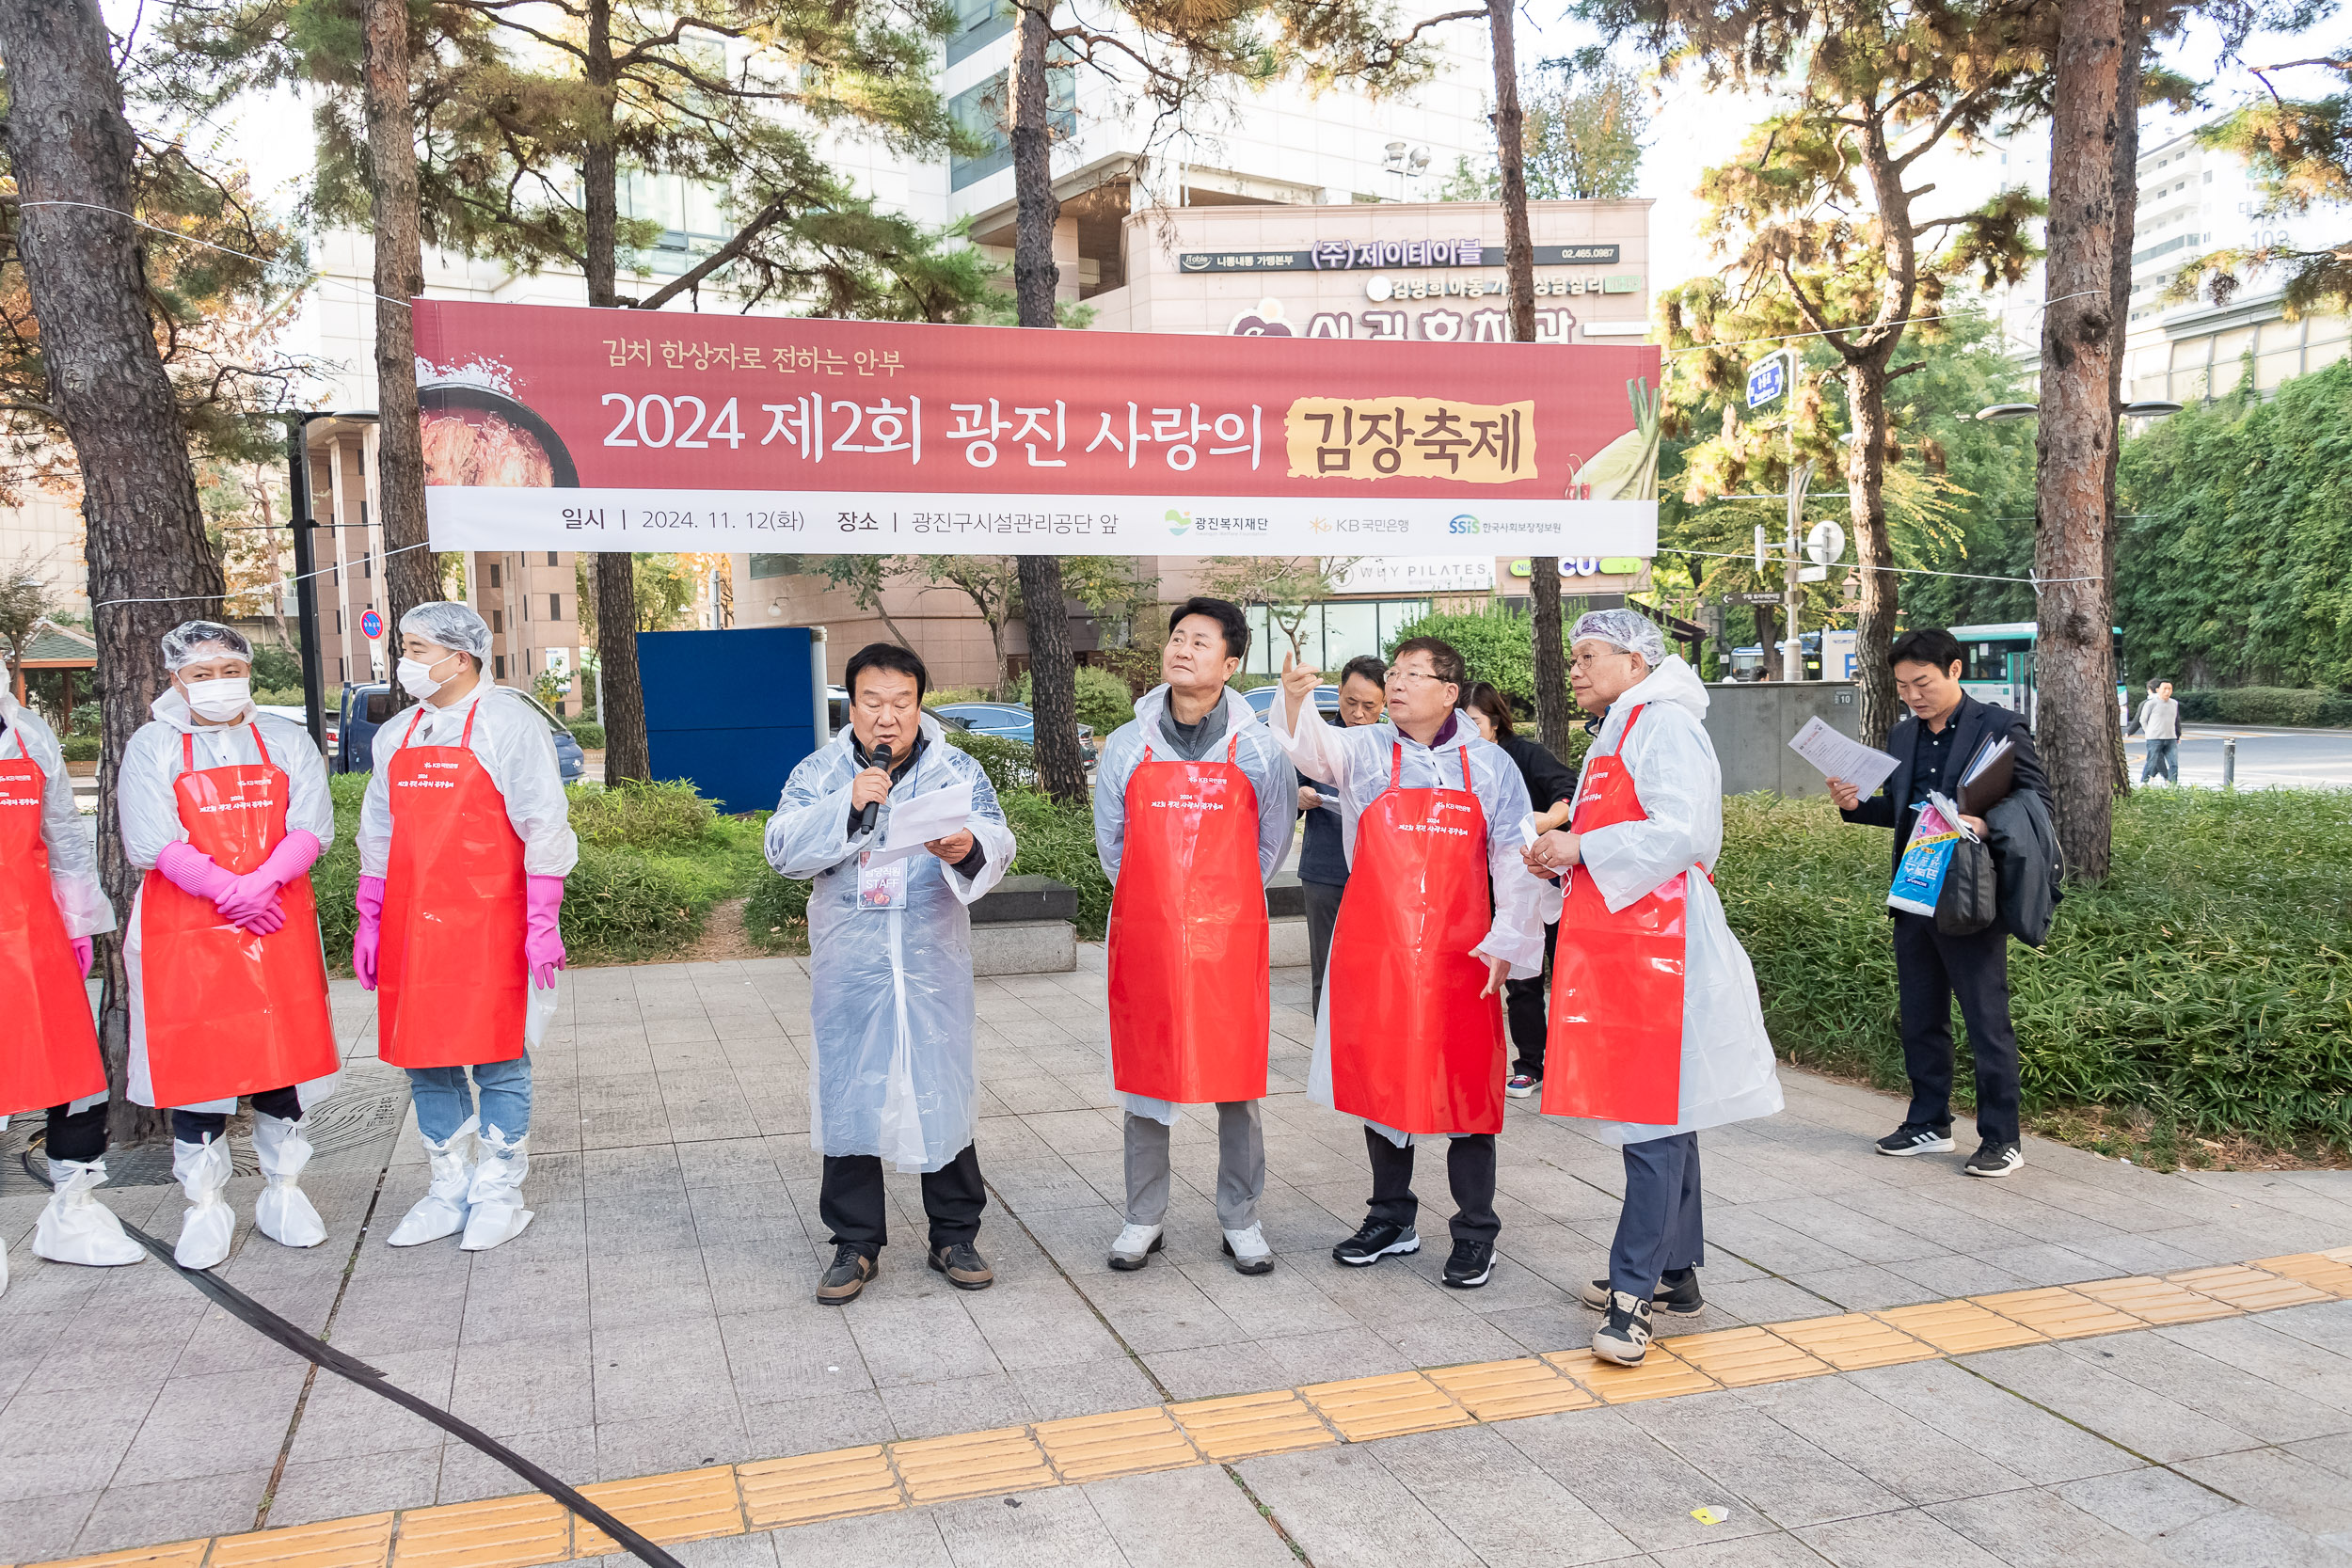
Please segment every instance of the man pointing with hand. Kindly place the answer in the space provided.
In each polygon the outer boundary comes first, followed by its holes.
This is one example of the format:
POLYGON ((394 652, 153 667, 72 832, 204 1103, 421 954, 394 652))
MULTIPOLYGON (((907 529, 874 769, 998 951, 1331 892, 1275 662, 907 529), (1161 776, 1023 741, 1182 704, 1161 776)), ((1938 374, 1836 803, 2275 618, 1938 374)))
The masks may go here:
POLYGON ((1420 1249, 1411 1180, 1417 1141, 1444 1136, 1455 1213, 1444 1283, 1463 1290, 1488 1280, 1500 1223, 1493 1207, 1506 1064, 1502 981, 1536 975, 1542 965, 1541 890, 1520 869, 1518 827, 1531 806, 1518 768, 1456 710, 1467 675, 1461 655, 1439 639, 1417 638, 1399 644, 1385 673, 1386 721, 1347 730, 1325 725, 1311 703, 1321 672, 1285 657, 1282 696, 1268 718, 1273 735, 1302 773, 1337 787, 1349 875, 1333 938, 1309 1084, 1310 1098, 1363 1119, 1375 1186, 1365 1225, 1332 1253, 1338 1263, 1359 1267, 1420 1249))

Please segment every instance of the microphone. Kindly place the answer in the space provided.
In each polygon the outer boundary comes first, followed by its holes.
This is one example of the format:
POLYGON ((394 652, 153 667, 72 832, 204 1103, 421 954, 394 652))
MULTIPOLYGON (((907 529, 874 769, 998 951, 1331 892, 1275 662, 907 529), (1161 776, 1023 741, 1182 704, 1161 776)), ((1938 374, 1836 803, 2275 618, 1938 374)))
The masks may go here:
MULTIPOLYGON (((860 821, 860 832, 872 832, 876 823, 880 802, 876 801, 867 804, 863 810, 860 821)), ((876 747, 875 763, 887 773, 891 768, 893 757, 892 747, 885 741, 876 747)))

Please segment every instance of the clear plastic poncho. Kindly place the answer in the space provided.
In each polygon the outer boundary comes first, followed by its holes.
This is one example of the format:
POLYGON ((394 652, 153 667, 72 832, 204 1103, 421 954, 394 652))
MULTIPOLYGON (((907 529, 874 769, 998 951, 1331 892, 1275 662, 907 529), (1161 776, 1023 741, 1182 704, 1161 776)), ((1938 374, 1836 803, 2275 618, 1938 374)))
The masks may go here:
POLYGON ((808 905, 814 1047, 809 1095, 812 1146, 822 1155, 879 1155, 902 1171, 940 1170, 972 1142, 976 1126, 975 995, 967 906, 995 885, 1010 867, 1016 846, 994 792, 977 761, 946 744, 939 721, 926 714, 919 722, 925 745, 914 764, 898 777, 870 832, 850 831, 851 782, 860 769, 848 730, 795 768, 766 832, 766 856, 780 875, 813 880, 808 905), (971 830, 986 863, 968 881, 926 850, 905 861, 904 893, 888 908, 868 908, 860 901, 860 855, 885 836, 894 802, 968 782, 972 790, 971 830))
POLYGON ((58 740, 47 723, 30 708, 19 705, 5 689, 0 689, 0 723, 5 723, 8 738, 0 738, 0 757, 24 756, 38 764, 44 775, 40 832, 48 855, 53 894, 68 936, 77 938, 115 930, 117 921, 99 877, 94 837, 82 824, 58 740))

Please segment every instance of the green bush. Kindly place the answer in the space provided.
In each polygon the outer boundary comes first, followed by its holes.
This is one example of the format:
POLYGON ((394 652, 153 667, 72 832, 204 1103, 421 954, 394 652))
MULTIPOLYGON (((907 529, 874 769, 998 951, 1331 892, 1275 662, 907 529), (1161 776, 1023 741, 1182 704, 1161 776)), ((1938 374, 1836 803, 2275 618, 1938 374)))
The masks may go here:
POLYGON ((588 750, 603 750, 606 744, 604 727, 596 721, 585 719, 574 719, 567 725, 569 732, 582 748, 588 750))
POLYGON ((958 687, 927 690, 922 705, 929 708, 957 704, 976 702, 989 702, 996 700, 993 688, 958 687))
MULTIPOLYGON (((1135 705, 1125 682, 1108 671, 1080 665, 1076 670, 1075 707, 1079 722, 1092 726, 1098 739, 1105 737, 1115 729, 1134 719, 1135 705)), ((1016 686, 1016 701, 1025 705, 1031 702, 1032 686, 1030 674, 1023 673, 1016 686)))
POLYGON ((1227 683, 1232 689, 1244 693, 1266 686, 1279 684, 1280 678, 1279 674, 1243 672, 1236 674, 1227 683))
POLYGON ((806 906, 813 883, 806 879, 782 878, 764 866, 762 875, 756 877, 743 912, 746 934, 759 946, 774 950, 806 951, 806 906))
POLYGON ((103 720, 101 705, 95 700, 75 705, 70 716, 70 733, 76 736, 100 736, 103 720))
MULTIPOLYGON (((2243 1133, 2285 1146, 2323 1141, 2352 1148, 2352 799, 2330 791, 2145 791, 2117 804, 2112 874, 2102 886, 2071 886, 2045 950, 2010 946, 2010 974, 2026 1108, 2035 1114, 2094 1106, 2163 1130, 2210 1136, 2243 1133)), ((1726 849, 1716 879, 1732 926, 1752 957, 1775 1045, 1792 1061, 1865 1075, 1884 1088, 1903 1085, 1893 958, 1883 902, 1890 870, 1888 833, 1843 825, 1825 800, 1754 796, 1726 800, 1726 849)))
POLYGON ((1498 603, 1476 614, 1427 614, 1401 626, 1384 644, 1384 657, 1393 657, 1394 649, 1404 641, 1418 637, 1436 637, 1453 645, 1464 657, 1471 681, 1487 680, 1533 712, 1534 689, 1532 620, 1498 603))
POLYGON ((74 734, 59 738, 63 759, 69 762, 96 762, 102 757, 103 738, 97 734, 74 734))
POLYGON ((259 706, 282 706, 304 707, 308 699, 302 687, 297 684, 292 687, 282 688, 255 687, 252 692, 253 701, 259 706))
POLYGON ((582 844, 610 848, 678 849, 701 839, 716 819, 716 808, 687 782, 644 782, 611 787, 579 784, 568 787, 571 825, 582 844))
POLYGON ((983 736, 949 727, 945 732, 949 744, 974 758, 999 796, 1014 790, 1033 788, 1038 781, 1033 750, 1026 744, 1000 736, 983 736))
POLYGON ((1000 801, 1017 844, 1011 874, 1044 876, 1071 886, 1078 893, 1077 927, 1082 940, 1102 940, 1105 931, 1112 889, 1096 855, 1092 811, 1089 801, 1062 807, 1041 791, 1025 788, 1000 792, 1000 801))
MULTIPOLYGON (((2266 687, 2247 687, 2177 690, 2183 720, 2233 724, 2310 727, 2352 727, 2352 694, 2335 690, 2266 687)), ((2135 711, 2144 691, 2134 695, 2135 711)))

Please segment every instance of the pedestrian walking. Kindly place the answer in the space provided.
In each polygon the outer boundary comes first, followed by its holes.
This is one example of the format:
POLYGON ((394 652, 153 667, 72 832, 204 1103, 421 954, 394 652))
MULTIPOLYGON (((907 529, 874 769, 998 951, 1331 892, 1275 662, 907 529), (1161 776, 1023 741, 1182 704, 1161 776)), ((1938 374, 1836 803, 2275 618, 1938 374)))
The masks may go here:
MULTIPOLYGON (((1343 805, 1340 797, 1294 768, 1302 817, 1299 872, 1309 938, 1311 1011, 1319 1013, 1330 942, 1348 874, 1342 836, 1343 805)), ((1343 727, 1359 727, 1378 722, 1385 708, 1385 662, 1367 654, 1347 660, 1340 676, 1338 705, 1343 727)))
MULTIPOLYGON (((2018 1048, 2010 1016, 2006 928, 2000 921, 1970 935, 1945 934, 1931 916, 1891 910, 1903 1053, 1914 1095, 1903 1123, 1875 1146, 1884 1156, 1904 1157, 1952 1150, 1950 1098, 1953 1070, 1952 1002, 1958 999, 1975 1064, 1979 1147, 1963 1167, 1972 1177, 2003 1179, 2022 1167, 2018 1048)), ((1953 799, 1970 764, 1990 744, 2005 740, 2010 746, 2014 791, 2031 790, 2049 804, 2049 791, 2024 716, 1969 696, 1961 687, 1962 645, 1944 628, 1917 628, 1898 639, 1890 654, 1897 694, 1909 711, 1890 728, 1885 750, 1897 759, 1897 768, 1881 790, 1865 801, 1848 780, 1829 779, 1829 791, 1846 821, 1893 829, 1889 868, 1899 867, 1916 816, 1933 791, 1953 799)), ((1966 816, 1963 823, 1981 837, 1987 830, 1982 819, 1966 816)))
POLYGON ((2179 784, 2180 705, 2175 699, 2171 681, 2157 682, 2137 713, 2136 724, 2146 738, 2146 752, 2139 783, 2144 784, 2160 772, 2170 785, 2179 784))
MULTIPOLYGON (((1508 698, 1491 683, 1481 681, 1471 685, 1464 705, 1482 737, 1501 747, 1518 767, 1529 793, 1532 812, 1540 815, 1574 793, 1577 774, 1534 738, 1517 735, 1508 698)), ((1552 971, 1557 927, 1548 922, 1544 928, 1543 974, 1534 978, 1505 982, 1505 1015, 1515 1058, 1503 1090, 1508 1098, 1522 1099, 1535 1094, 1543 1080, 1548 1025, 1547 1011, 1548 986, 1552 971)))

